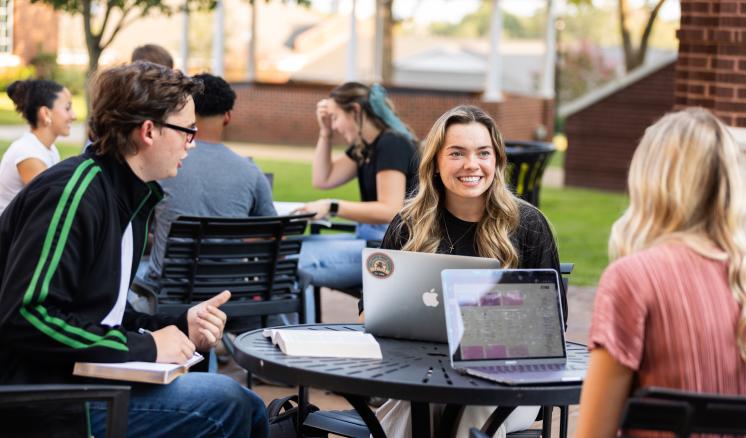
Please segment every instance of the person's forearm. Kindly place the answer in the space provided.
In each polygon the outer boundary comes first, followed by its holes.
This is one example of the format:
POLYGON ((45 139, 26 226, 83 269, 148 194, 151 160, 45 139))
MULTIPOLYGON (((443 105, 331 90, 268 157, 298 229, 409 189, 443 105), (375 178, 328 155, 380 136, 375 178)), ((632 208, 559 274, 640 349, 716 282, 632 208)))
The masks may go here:
POLYGON ((337 216, 359 222, 373 224, 389 224, 394 217, 401 209, 401 205, 397 206, 390 205, 379 201, 365 202, 343 201, 339 201, 339 208, 337 216))
POLYGON ((320 131, 314 155, 312 169, 312 185, 316 188, 325 189, 330 188, 328 184, 328 180, 332 170, 331 138, 331 134, 326 134, 320 131))

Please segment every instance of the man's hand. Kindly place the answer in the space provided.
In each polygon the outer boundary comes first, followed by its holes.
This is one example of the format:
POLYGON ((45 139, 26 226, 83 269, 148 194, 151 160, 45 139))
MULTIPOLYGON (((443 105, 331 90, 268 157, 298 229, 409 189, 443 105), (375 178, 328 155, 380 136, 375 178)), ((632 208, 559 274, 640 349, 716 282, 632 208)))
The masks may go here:
POLYGON ((183 364, 193 356, 195 349, 194 343, 180 330, 174 325, 170 325, 151 333, 156 345, 157 355, 156 362, 161 363, 174 363, 183 364))
POLYGON ((218 308, 231 298, 231 294, 227 289, 219 294, 208 300, 194 306, 188 310, 187 317, 189 338, 194 344, 199 351, 205 351, 216 345, 221 338, 227 318, 226 314, 218 308))

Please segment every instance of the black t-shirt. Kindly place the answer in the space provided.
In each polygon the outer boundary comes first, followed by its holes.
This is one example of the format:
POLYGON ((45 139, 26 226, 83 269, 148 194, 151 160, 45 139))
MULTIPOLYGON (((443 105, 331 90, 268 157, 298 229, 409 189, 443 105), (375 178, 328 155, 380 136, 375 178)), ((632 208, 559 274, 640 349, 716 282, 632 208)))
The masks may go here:
MULTIPOLYGON (((551 230, 547 221, 541 212, 531 205, 523 201, 519 201, 519 224, 516 230, 511 234, 510 238, 519 258, 518 269, 533 269, 550 268, 560 272, 560 265, 557 247, 551 230)), ((463 221, 455 217, 446 208, 442 207, 438 209, 447 230, 447 235, 442 236, 437 252, 444 254, 449 254, 468 256, 478 256, 475 239, 476 223, 463 221), (455 249, 449 251, 452 244, 455 249)), ((399 230, 399 225, 402 221, 400 215, 396 215, 389 226, 382 242, 381 248, 399 250, 409 240, 409 229, 405 223, 399 230)), ((563 311, 566 322, 567 319, 567 305, 566 292, 560 281, 563 311)))
MULTIPOLYGON (((363 158, 358 164, 358 180, 362 202, 377 201, 377 189, 376 176, 379 171, 388 170, 396 170, 402 172, 406 178, 406 197, 411 196, 416 189, 419 160, 416 145, 406 137, 393 131, 387 130, 381 132, 377 138, 362 151, 363 158)), ((347 156, 354 160, 352 153, 353 145, 346 150, 347 156)))

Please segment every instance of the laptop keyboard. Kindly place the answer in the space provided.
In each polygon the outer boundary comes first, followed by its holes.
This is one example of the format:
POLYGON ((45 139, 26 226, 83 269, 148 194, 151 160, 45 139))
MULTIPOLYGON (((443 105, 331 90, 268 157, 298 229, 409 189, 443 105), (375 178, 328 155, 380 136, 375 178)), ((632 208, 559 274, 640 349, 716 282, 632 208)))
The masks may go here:
POLYGON ((568 368, 563 364, 521 364, 519 365, 504 365, 481 367, 474 367, 474 369, 490 373, 503 373, 526 372, 561 371, 568 368))

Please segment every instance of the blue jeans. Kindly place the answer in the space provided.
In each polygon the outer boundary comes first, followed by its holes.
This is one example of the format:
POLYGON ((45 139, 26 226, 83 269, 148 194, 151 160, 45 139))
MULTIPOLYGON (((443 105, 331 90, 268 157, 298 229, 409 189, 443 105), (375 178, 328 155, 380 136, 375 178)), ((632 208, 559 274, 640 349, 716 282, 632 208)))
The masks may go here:
MULTIPOLYGON (((218 374, 193 372, 181 376, 168 385, 155 385, 135 383, 131 385, 128 422, 128 437, 237 437, 266 438, 268 433, 268 420, 264 403, 258 396, 227 376, 218 374)), ((91 430, 95 437, 105 436, 106 422, 106 404, 102 402, 90 402, 91 430)))
POLYGON ((358 287, 362 284, 362 266, 361 253, 368 240, 382 240, 388 225, 359 224, 355 235, 345 234, 311 235, 304 238, 298 264, 299 268, 312 276, 311 284, 315 286, 322 286, 334 289, 343 289, 358 287))

